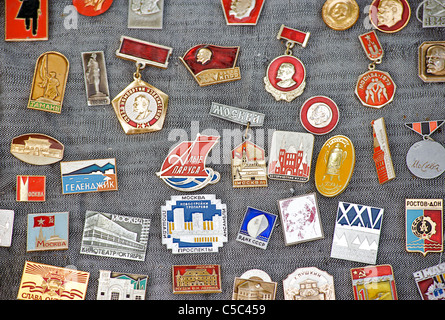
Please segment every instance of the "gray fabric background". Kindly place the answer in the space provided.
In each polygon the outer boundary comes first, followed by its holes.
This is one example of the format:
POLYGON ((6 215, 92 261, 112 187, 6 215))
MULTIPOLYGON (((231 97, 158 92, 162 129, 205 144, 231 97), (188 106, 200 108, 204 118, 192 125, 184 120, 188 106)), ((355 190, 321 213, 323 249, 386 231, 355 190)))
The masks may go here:
MULTIPOLYGON (((410 146, 421 138, 404 126, 404 122, 443 119, 444 84, 424 84, 417 75, 417 48, 423 41, 443 39, 443 29, 423 29, 413 14, 407 27, 396 34, 377 33, 385 52, 383 62, 378 68, 391 74, 397 86, 395 101, 379 111, 363 107, 353 93, 357 77, 366 71, 369 62, 358 40, 359 35, 367 32, 365 8, 371 0, 357 0, 361 13, 357 24, 347 31, 332 31, 321 20, 322 0, 267 0, 257 26, 226 26, 220 0, 165 1, 163 30, 127 29, 127 1, 116 0, 106 13, 97 17, 78 16, 78 29, 64 29, 64 7, 71 4, 70 0, 50 1, 49 41, 2 43, 0 47, 0 208, 15 210, 12 247, 0 249, 0 300, 15 300, 25 260, 60 266, 71 266, 91 273, 87 294, 88 301, 96 299, 99 269, 150 275, 146 299, 230 299, 234 278, 253 268, 265 270, 278 285, 277 299, 283 299, 282 281, 297 268, 315 266, 334 276, 337 300, 353 300, 350 269, 364 264, 329 258, 338 200, 382 207, 385 211, 377 263, 393 265, 399 299, 420 300, 412 272, 440 263, 441 254, 423 255, 405 252, 404 198, 442 198, 444 193, 444 177, 424 181, 412 176, 406 167, 405 156, 410 146), (241 126, 207 115, 212 101, 266 113, 264 146, 268 154, 271 130, 284 130, 305 132, 297 117, 301 104, 313 95, 326 95, 335 100, 340 108, 340 123, 329 135, 315 137, 312 177, 306 184, 269 180, 269 188, 232 189, 227 150, 223 146, 236 144, 224 138, 225 131, 241 132, 241 126), (212 153, 210 166, 221 174, 221 181, 198 192, 216 194, 228 207, 229 240, 217 254, 174 255, 161 244, 160 208, 170 196, 178 194, 155 176, 170 147, 178 141, 177 131, 182 128, 189 138, 197 124, 201 132, 210 128, 223 136, 220 144, 212 153), (275 229, 267 251, 235 241, 247 205, 278 214, 277 200, 316 191, 313 179, 316 158, 322 145, 329 137, 338 134, 346 135, 353 141, 356 151, 356 166, 350 184, 344 193, 334 198, 326 198, 317 194, 325 239, 286 247, 280 225, 275 229), (170 102, 164 129, 156 133, 128 136, 122 130, 111 106, 87 107, 81 58, 82 51, 104 50, 106 59, 111 97, 115 96, 133 80, 134 64, 115 57, 121 34, 173 47, 173 53, 168 70, 149 68, 142 72, 143 79, 170 95, 170 102), (117 162, 119 191, 72 195, 61 195, 60 163, 42 167, 29 165, 13 157, 9 151, 12 137, 31 132, 45 133, 65 143, 65 161, 114 157, 117 162), (153 219, 145 262, 83 255, 79 253, 86 209, 153 219), (285 45, 275 38, 281 24, 311 33, 307 48, 294 48, 294 54, 302 60, 307 70, 307 86, 303 94, 292 102, 277 102, 264 90, 263 79, 267 66, 272 59, 284 53, 285 45), (67 56, 71 65, 62 113, 58 115, 26 108, 36 60, 40 54, 53 49, 67 56), (191 47, 203 43, 241 47, 238 64, 241 69, 242 80, 200 88, 178 58, 191 47), (68 251, 26 253, 26 217, 28 213, 70 211, 70 242, 68 251), (223 293, 195 295, 172 295, 170 267, 175 264, 221 264, 223 293), (372 156, 372 134, 370 122, 380 117, 385 118, 397 179, 379 186, 372 156), (15 179, 18 174, 47 175, 47 201, 43 203, 20 203, 15 201, 15 179)), ((443 131, 438 131, 431 138, 444 143, 443 131)), ((4 28, 4 10, 2 5, 0 23, 4 28)), ((420 1, 410 0, 413 12, 420 1)))

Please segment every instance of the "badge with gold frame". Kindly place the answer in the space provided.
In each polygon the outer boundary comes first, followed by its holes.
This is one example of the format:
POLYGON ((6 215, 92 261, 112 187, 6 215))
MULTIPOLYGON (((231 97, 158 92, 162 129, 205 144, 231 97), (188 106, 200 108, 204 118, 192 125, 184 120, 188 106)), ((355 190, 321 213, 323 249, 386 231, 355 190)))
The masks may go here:
POLYGON ((445 82, 445 41, 425 41, 419 46, 418 53, 418 74, 422 81, 427 82, 445 82))

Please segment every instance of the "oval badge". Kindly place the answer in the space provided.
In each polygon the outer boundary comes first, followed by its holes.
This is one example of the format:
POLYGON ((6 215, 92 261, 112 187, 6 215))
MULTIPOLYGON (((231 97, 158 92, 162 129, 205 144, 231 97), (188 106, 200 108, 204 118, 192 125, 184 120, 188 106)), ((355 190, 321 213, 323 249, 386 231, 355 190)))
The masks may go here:
POLYGON ((318 191, 324 196, 329 197, 333 197, 343 192, 349 183, 353 173, 355 165, 355 150, 352 142, 348 137, 340 135, 332 137, 326 141, 319 153, 316 165, 315 174, 315 184, 318 191))
POLYGON ((27 163, 35 165, 47 165, 55 163, 62 160, 64 152, 64 145, 57 140, 47 135, 35 133, 29 133, 13 138, 12 140, 10 152, 18 159, 27 163))

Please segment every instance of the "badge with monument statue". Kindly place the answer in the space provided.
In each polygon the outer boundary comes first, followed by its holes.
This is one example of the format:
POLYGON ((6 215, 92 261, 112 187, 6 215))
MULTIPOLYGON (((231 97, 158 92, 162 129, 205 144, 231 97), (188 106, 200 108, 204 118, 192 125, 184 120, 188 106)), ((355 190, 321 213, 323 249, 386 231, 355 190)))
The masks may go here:
POLYGON ((168 95, 153 86, 142 80, 141 72, 147 65, 165 69, 168 67, 168 61, 172 52, 172 48, 124 36, 120 38, 120 46, 116 53, 117 57, 135 62, 136 66, 136 71, 133 75, 133 81, 120 93, 112 100, 112 104, 118 119, 123 129, 126 134, 137 134, 158 131, 162 129, 166 114, 168 102, 168 95))
POLYGON ((102 51, 95 51, 91 52, 82 52, 82 59, 84 71, 87 100, 88 106, 105 105, 110 103, 109 89, 108 84, 107 73, 105 61, 104 52, 102 51))

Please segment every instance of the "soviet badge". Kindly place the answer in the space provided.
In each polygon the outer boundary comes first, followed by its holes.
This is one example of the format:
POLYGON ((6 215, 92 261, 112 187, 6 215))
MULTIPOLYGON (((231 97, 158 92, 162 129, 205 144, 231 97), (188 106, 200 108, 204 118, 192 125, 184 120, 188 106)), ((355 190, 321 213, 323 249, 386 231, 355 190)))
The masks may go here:
POLYGON ((173 294, 189 294, 212 293, 222 293, 221 280, 221 269, 220 265, 209 264, 207 265, 172 265, 172 276, 173 294))
POLYGON ((277 288, 277 283, 272 281, 271 277, 265 272, 261 270, 256 269, 252 269, 247 271, 240 276, 235 278, 233 287, 232 300, 275 300, 277 288))
POLYGON ((372 25, 380 31, 386 33, 394 33, 399 31, 403 29, 408 23, 410 19, 411 13, 411 9, 409 4, 407 0, 373 0, 370 6, 369 11, 369 15, 372 25))
POLYGON ((326 272, 315 267, 308 267, 304 268, 298 268, 286 278, 283 282, 284 300, 335 300, 334 277, 326 272))
POLYGON ((265 0, 221 0, 223 10, 227 25, 256 25, 262 10, 265 0))
POLYGON ((104 13, 109 9, 113 2, 113 0, 73 0, 73 4, 76 9, 78 13, 87 16, 96 16, 100 15, 104 13))
POLYGON ((301 123, 306 130, 311 133, 317 135, 321 135, 326 134, 330 132, 335 129, 339 120, 339 109, 337 105, 333 100, 328 97, 322 96, 315 96, 306 100, 303 104, 300 110, 299 118, 301 123))
POLYGON ((440 264, 433 266, 414 272, 413 275, 422 300, 445 300, 445 263, 440 263, 440 264))
POLYGON ((64 145, 54 138, 43 134, 33 133, 29 133, 18 136, 12 139, 10 151, 13 156, 24 162, 35 165, 49 165, 60 161, 63 159, 64 151, 64 145))
POLYGON ((395 177, 395 172, 391 156, 384 117, 371 121, 372 130, 373 134, 373 158, 376 168, 379 183, 383 184, 394 179, 395 177))
POLYGON ((48 23, 49 19, 48 10, 48 0, 5 0, 5 41, 25 41, 48 40, 48 23))
POLYGON ((145 300, 146 291, 148 282, 148 276, 146 275, 127 273, 119 272, 115 272, 107 270, 99 270, 98 286, 96 300, 145 300))
POLYGON ((107 74, 104 52, 102 51, 95 51, 91 52, 82 52, 82 58, 84 73, 86 94, 87 98, 87 104, 90 106, 105 105, 110 103, 110 97, 107 74))
POLYGON ((445 41, 425 41, 419 46, 418 53, 418 74, 421 79, 425 82, 445 82, 445 41))
POLYGON ((274 214, 250 207, 247 208, 247 209, 236 239, 237 241, 252 245, 262 249, 266 249, 268 244, 276 222, 278 217, 274 214))
POLYGON ((27 241, 27 252, 37 251, 60 250, 68 250, 69 226, 69 212, 55 212, 53 213, 48 213, 28 214, 27 241))
POLYGON ((398 299, 393 271, 391 265, 378 265, 374 266, 368 266, 361 268, 354 268, 350 270, 351 274, 354 297, 355 300, 396 300, 398 299))
POLYGON ((0 247, 9 247, 11 246, 13 230, 14 216, 14 211, 12 210, 0 209, 0 247))
POLYGON ((128 28, 145 29, 162 29, 163 25, 163 20, 164 0, 128 0, 128 28))
POLYGON ((359 17, 360 12, 358 4, 355 0, 327 0, 324 4, 322 8, 322 16, 323 20, 328 27, 334 30, 342 31, 351 28, 357 21, 359 17))
POLYGON ((46 176, 40 176, 32 175, 34 176, 26 175, 17 175, 16 196, 16 201, 29 202, 41 202, 45 201, 46 197, 46 176))

